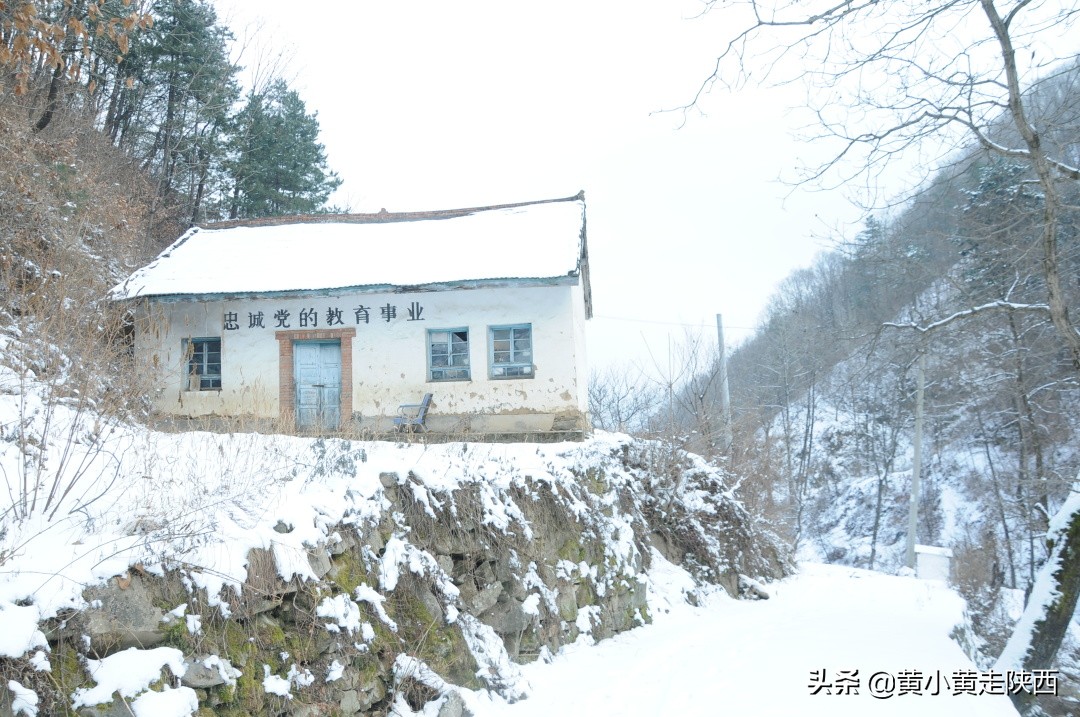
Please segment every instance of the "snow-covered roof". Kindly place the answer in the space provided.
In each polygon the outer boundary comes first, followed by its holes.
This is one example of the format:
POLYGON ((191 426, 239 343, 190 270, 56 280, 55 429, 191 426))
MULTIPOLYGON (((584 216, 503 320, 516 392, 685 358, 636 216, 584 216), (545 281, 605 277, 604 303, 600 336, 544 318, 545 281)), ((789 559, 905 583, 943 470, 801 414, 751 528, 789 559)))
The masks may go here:
POLYGON ((419 212, 304 216, 220 223, 190 230, 151 262, 111 290, 112 299, 209 295, 238 295, 370 287, 389 288, 449 285, 481 281, 578 277, 589 297, 584 193, 572 197, 487 207, 419 212))

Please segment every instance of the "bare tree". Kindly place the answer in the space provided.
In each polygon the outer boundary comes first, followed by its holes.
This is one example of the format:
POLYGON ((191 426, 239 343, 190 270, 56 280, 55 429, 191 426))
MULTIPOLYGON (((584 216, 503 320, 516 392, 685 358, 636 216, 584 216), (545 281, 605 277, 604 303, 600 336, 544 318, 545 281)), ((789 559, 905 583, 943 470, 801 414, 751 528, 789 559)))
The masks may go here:
MULTIPOLYGON (((750 81, 780 82, 807 80, 821 136, 839 143, 827 162, 809 169, 804 181, 843 183, 858 176, 872 186, 881 169, 915 147, 943 158, 957 148, 975 142, 984 152, 1023 164, 1026 173, 1018 187, 1032 184, 1040 193, 1033 232, 1024 236, 1025 247, 1039 251, 1049 316, 1076 369, 1080 371, 1080 336, 1070 317, 1060 258, 1064 197, 1080 179, 1074 141, 1059 142, 1053 131, 1055 112, 1035 101, 1039 87, 1074 68, 1076 56, 1055 52, 1053 40, 1064 37, 1080 9, 1070 4, 1045 4, 1022 0, 932 0, 922 3, 880 3, 873 0, 805 2, 801 0, 753 0, 732 6, 709 0, 708 6, 741 15, 694 103, 716 83, 737 85, 750 81)), ((1043 572, 1052 597, 1028 607, 1041 613, 1030 620, 1027 648, 1017 651, 1022 669, 1048 668, 1056 654, 1080 592, 1080 511, 1058 516, 1057 568, 1043 572)), ((1013 699, 1023 712, 1034 710, 1030 695, 1023 693, 1013 699)), ((935 163, 924 163, 929 173, 935 163)))
POLYGON ((589 409, 593 425, 603 430, 634 433, 643 430, 649 418, 660 402, 659 396, 645 381, 640 370, 630 366, 605 368, 601 371, 594 371, 590 377, 588 393, 589 409))

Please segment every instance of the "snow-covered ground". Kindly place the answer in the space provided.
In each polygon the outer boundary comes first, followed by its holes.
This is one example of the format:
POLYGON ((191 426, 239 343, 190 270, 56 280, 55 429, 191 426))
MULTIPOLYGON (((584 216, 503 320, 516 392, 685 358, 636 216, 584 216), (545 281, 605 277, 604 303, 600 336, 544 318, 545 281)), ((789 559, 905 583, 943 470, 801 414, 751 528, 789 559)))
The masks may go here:
POLYGON ((749 715, 754 717, 918 715, 922 717, 1013 717, 1017 714, 1007 696, 955 694, 947 685, 955 670, 979 670, 948 635, 962 619, 963 601, 944 584, 837 566, 804 564, 794 577, 768 587, 773 597, 766 601, 734 601, 717 592, 707 594, 695 608, 679 598, 681 590, 692 585, 686 575, 654 555, 654 623, 591 646, 577 644, 557 655, 550 664, 534 663, 523 670, 533 689, 530 698, 512 705, 499 704, 468 694, 471 709, 480 717, 547 717, 554 714, 618 715, 622 717, 749 715), (873 673, 886 672, 897 678, 903 670, 922 672, 924 682, 941 674, 940 694, 897 694, 885 699, 871 697, 868 682, 873 673), (811 693, 812 672, 823 670, 832 681, 840 670, 859 670, 859 695, 811 693))

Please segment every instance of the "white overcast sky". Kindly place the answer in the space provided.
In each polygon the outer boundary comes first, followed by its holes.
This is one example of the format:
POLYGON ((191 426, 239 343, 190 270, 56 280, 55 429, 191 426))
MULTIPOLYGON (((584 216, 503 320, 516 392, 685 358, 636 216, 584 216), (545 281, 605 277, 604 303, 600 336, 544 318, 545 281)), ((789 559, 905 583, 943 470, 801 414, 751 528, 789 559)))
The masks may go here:
MULTIPOLYGON (((345 181, 335 200, 355 211, 440 209, 569 196, 585 189, 596 319, 589 326, 589 355, 594 367, 626 360, 650 364, 650 353, 665 362, 668 340, 681 341, 687 324, 715 335, 715 314, 723 313, 729 347, 749 334, 775 285, 794 268, 807 265, 825 245, 815 238, 860 215, 839 193, 795 191, 777 180, 818 148, 792 138, 798 93, 760 90, 710 94, 699 113, 659 112, 688 102, 713 64, 724 19, 717 13, 695 18, 702 6, 689 0, 543 0, 376 1, 216 0, 222 19, 241 37, 254 21, 261 23, 256 45, 286 48, 291 58, 286 74, 312 111, 317 111, 330 165, 345 181)), ((543 246, 518 245, 508 236, 508 251, 543 252, 543 246)), ((255 52, 249 48, 245 64, 253 64, 255 52)))

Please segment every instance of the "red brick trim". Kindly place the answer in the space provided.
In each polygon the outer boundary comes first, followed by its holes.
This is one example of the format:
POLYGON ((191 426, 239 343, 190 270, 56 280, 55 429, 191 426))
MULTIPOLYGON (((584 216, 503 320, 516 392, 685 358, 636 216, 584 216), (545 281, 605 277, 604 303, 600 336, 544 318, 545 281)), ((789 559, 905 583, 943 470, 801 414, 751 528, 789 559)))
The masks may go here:
POLYGON ((276 331, 275 336, 279 343, 279 416, 284 420, 294 421, 295 384, 294 379, 294 342, 299 341, 328 340, 339 340, 341 345, 341 387, 340 410, 342 428, 352 419, 353 406, 352 351, 356 328, 276 331))

